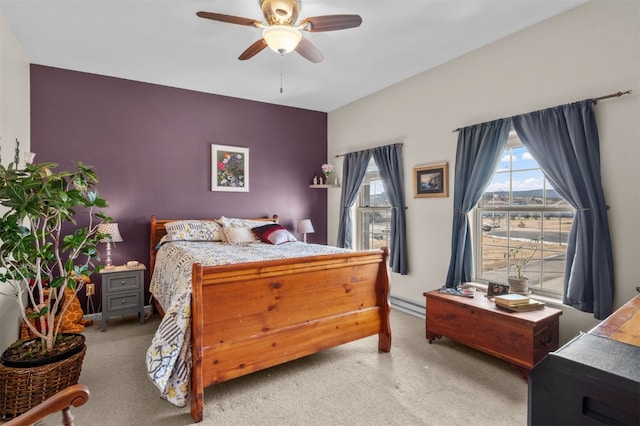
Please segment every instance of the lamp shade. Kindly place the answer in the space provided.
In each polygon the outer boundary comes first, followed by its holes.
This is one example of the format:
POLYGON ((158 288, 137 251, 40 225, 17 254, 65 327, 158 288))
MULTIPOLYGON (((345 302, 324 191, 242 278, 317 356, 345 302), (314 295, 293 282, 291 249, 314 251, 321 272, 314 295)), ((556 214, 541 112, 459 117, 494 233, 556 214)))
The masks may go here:
POLYGON ((263 37, 269 47, 278 53, 285 54, 295 49, 302 38, 302 34, 298 30, 287 25, 272 25, 263 29, 263 37))
POLYGON ((298 234, 299 233, 314 233, 314 229, 312 223, 310 219, 304 219, 299 221, 297 229, 298 234))
POLYGON ((98 226, 98 232, 102 234, 110 234, 99 242, 105 243, 110 242, 122 242, 123 240, 118 227, 118 223, 103 223, 98 226))

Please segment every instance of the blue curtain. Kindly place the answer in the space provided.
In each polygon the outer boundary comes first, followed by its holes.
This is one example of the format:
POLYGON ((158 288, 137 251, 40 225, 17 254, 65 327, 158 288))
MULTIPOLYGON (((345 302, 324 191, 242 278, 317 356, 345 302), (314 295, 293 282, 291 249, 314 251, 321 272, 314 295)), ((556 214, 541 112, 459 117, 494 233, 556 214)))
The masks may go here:
POLYGON ((614 280, 613 258, 606 203, 601 181, 599 139, 592 99, 513 117, 513 125, 523 144, 539 164, 545 176, 560 195, 576 209, 575 218, 569 234, 566 254, 563 303, 583 311, 594 313, 594 318, 603 319, 612 314, 613 306, 614 280))
POLYGON ((451 258, 445 287, 455 288, 463 282, 470 281, 473 276, 473 262, 471 232, 468 221, 468 214, 475 206, 488 186, 503 153, 506 145, 511 124, 510 119, 503 119, 464 128, 459 130, 455 169, 454 209, 452 233, 451 258))
POLYGON ((408 264, 406 242, 406 220, 404 186, 404 176, 401 145, 395 144, 372 149, 372 154, 378 168, 386 194, 392 206, 390 235, 391 239, 390 244, 390 264, 392 271, 405 276, 408 272, 408 264))
POLYGON ((343 184, 341 192, 340 213, 338 229, 337 246, 344 248, 352 248, 352 243, 353 239, 352 232, 352 222, 350 209, 357 197, 371 157, 371 151, 361 151, 357 152, 345 154, 343 165, 343 184))

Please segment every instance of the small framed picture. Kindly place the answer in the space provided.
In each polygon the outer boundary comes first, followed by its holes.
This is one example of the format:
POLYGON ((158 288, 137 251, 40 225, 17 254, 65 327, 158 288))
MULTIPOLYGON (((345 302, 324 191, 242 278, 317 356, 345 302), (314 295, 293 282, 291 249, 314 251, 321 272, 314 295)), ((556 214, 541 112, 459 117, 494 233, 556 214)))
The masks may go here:
POLYGON ((487 296, 488 298, 492 298, 495 296, 509 294, 509 286, 510 285, 497 283, 489 282, 487 292, 487 296))
POLYGON ((436 164, 413 167, 413 180, 414 198, 425 198, 448 197, 448 163, 440 163, 436 164))

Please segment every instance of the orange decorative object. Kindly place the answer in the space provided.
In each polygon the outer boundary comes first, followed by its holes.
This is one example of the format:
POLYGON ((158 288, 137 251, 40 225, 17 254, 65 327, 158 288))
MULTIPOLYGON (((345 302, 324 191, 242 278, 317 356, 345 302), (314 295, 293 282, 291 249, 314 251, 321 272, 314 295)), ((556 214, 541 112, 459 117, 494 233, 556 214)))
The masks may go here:
MULTIPOLYGON (((64 292, 65 294, 65 298, 71 298, 71 302, 68 308, 61 317, 60 326, 60 333, 82 333, 85 327, 93 324, 93 320, 87 320, 83 319, 84 313, 81 307, 79 300, 75 291, 67 288, 64 292)), ((31 339, 36 337, 30 331, 28 327, 23 322, 21 329, 21 339, 26 340, 31 339)), ((30 322, 40 331, 40 321, 37 319, 30 319, 30 322)), ((90 280, 85 276, 80 276, 86 278, 86 281, 90 280)))

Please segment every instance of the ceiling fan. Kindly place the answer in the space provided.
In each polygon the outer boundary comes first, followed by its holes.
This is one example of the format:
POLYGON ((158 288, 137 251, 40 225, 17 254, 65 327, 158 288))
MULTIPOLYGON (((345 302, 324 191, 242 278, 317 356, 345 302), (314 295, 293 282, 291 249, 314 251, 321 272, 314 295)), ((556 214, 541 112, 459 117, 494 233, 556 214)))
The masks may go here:
POLYGON ((244 60, 250 59, 268 46, 273 50, 283 55, 294 50, 309 61, 317 63, 323 60, 324 56, 311 42, 302 35, 301 31, 316 32, 321 32, 339 30, 357 27, 362 23, 362 18, 358 15, 330 15, 305 18, 296 24, 301 7, 301 0, 258 0, 266 23, 260 22, 253 19, 202 11, 196 13, 198 17, 222 22, 254 27, 263 29, 263 38, 250 45, 237 59, 244 60))

